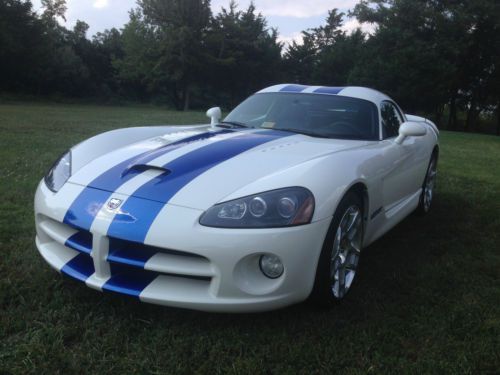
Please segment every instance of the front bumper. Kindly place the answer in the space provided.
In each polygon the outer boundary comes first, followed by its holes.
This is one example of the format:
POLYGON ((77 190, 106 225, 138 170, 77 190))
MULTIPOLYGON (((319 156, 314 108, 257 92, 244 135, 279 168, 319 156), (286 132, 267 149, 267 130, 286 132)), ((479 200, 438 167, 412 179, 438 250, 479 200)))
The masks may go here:
POLYGON ((58 194, 51 193, 42 182, 39 186, 35 197, 36 244, 39 251, 46 261, 56 270, 85 283, 91 288, 134 296, 142 301, 163 305, 207 311, 226 312, 251 312, 275 309, 305 300, 312 290, 318 259, 329 224, 329 219, 294 228, 252 229, 225 229, 204 227, 197 223, 202 211, 167 204, 151 227, 143 244, 109 236, 106 231, 112 218, 102 211, 95 217, 90 230, 82 230, 63 223, 64 214, 81 187, 67 183, 58 194), (285 267, 283 275, 277 279, 269 279, 262 274, 258 264, 260 256, 265 253, 271 253, 280 257, 285 267))

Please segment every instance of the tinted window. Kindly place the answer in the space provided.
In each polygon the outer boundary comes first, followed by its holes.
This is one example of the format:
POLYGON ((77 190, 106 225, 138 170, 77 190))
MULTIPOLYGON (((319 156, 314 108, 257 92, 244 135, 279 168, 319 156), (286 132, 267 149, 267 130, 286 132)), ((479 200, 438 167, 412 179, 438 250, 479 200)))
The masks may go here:
POLYGON ((396 107, 392 103, 388 102, 383 102, 381 106, 381 113, 382 123, 383 137, 384 139, 394 137, 398 135, 400 126, 403 122, 401 115, 396 107))
POLYGON ((239 122, 255 128, 286 129, 292 131, 302 132, 323 137, 349 139, 377 140, 379 130, 377 108, 373 103, 360 99, 331 95, 292 93, 264 93, 254 95, 243 102, 228 115, 225 121, 239 122))

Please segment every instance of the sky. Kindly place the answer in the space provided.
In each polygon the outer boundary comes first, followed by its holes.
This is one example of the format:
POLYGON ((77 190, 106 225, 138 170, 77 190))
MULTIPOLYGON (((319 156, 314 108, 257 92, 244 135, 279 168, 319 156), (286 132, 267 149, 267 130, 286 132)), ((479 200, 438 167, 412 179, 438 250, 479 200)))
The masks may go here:
MULTIPOLYGON (((345 13, 354 7, 358 0, 254 0, 257 11, 263 14, 267 19, 270 27, 278 28, 281 42, 289 43, 293 40, 300 41, 300 31, 324 24, 329 9, 337 8, 345 13)), ((72 28, 77 20, 83 20, 90 26, 88 38, 96 33, 113 27, 120 28, 128 21, 128 11, 136 6, 136 0, 67 0, 66 24, 61 20, 67 28, 72 28)), ((229 0, 212 0, 211 5, 214 13, 218 13, 222 7, 228 7, 229 0)), ((348 30, 354 29, 359 25, 355 19, 346 19, 344 28, 348 30)), ((238 0, 239 9, 245 9, 249 5, 251 0, 238 0)), ((35 10, 39 10, 41 6, 40 0, 32 0, 35 10)), ((369 25, 364 25, 363 29, 370 31, 369 25)))

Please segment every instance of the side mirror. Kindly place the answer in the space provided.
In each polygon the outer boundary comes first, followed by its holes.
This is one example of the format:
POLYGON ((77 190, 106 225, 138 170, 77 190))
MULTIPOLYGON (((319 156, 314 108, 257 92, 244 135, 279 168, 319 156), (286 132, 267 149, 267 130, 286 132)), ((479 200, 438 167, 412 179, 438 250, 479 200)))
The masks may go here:
POLYGON ((222 112, 220 107, 213 107, 206 112, 206 116, 210 118, 211 120, 211 126, 213 127, 220 122, 222 116, 222 112))
POLYGON ((402 124, 399 129, 399 135, 395 141, 398 144, 402 144, 404 140, 408 137, 414 137, 423 136, 427 134, 427 127, 423 124, 416 122, 407 121, 402 124))

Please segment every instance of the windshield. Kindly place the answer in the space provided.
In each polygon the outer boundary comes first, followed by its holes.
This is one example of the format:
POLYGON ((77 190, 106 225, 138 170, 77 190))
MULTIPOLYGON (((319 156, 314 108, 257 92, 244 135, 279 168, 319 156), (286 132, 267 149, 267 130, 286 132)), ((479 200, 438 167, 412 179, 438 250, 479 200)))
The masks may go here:
POLYGON ((224 122, 242 124, 250 127, 292 131, 319 137, 349 139, 378 140, 379 136, 377 109, 374 103, 361 99, 330 95, 291 93, 264 93, 251 96, 238 106, 225 118, 224 122))

